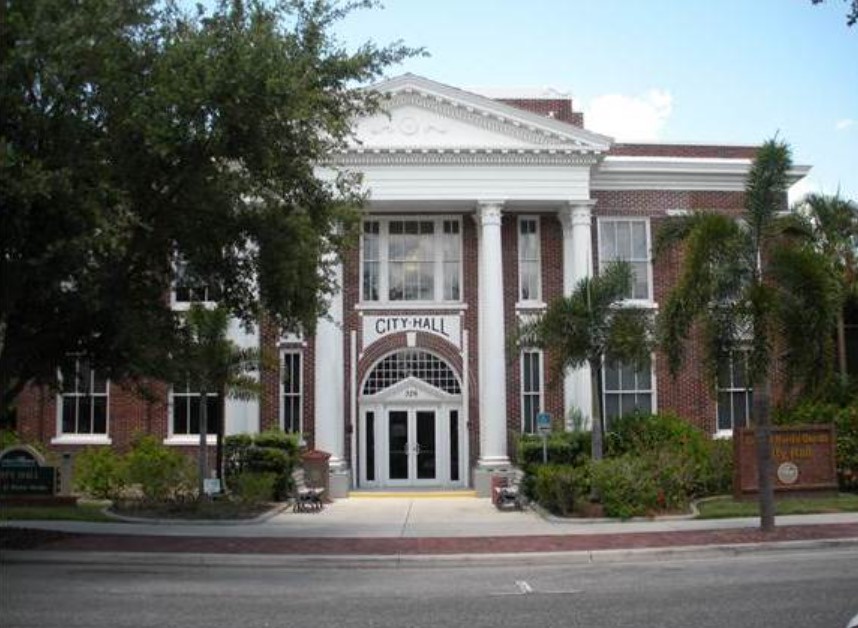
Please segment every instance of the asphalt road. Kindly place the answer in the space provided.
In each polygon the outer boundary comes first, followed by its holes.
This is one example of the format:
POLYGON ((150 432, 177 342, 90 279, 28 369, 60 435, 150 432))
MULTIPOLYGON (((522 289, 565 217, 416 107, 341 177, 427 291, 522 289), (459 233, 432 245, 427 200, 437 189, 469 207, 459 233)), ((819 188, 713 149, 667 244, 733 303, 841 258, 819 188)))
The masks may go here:
POLYGON ((613 563, 540 564, 538 558, 522 557, 521 561, 501 564, 437 563, 377 566, 224 566, 92 564, 0 562, 0 624, 5 628, 100 627, 287 627, 295 626, 404 628, 415 627, 611 627, 615 626, 841 628, 858 612, 858 547, 765 552, 713 558, 644 559, 613 563))

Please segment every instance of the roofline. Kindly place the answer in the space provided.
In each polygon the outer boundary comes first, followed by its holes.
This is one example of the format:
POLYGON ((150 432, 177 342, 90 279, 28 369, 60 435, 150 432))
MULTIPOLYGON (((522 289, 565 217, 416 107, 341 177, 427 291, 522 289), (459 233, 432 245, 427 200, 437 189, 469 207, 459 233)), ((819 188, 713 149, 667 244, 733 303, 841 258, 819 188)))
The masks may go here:
POLYGON ((614 141, 612 137, 596 133, 580 127, 506 104, 502 102, 468 91, 441 83, 410 73, 406 73, 366 87, 365 89, 382 93, 396 93, 410 84, 415 84, 421 90, 447 100, 470 102, 476 106, 504 118, 526 121, 528 124, 546 131, 574 136, 597 145, 604 151, 609 150, 614 141))

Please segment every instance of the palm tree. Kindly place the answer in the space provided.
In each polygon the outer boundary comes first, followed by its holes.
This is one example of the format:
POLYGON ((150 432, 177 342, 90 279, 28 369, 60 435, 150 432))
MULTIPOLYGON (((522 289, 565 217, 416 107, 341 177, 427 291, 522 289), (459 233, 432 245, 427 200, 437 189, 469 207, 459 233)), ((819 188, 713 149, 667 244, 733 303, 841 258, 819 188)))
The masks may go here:
POLYGON ((858 299, 858 204, 835 195, 809 194, 793 209, 801 221, 798 233, 802 239, 808 246, 822 254, 839 284, 840 303, 836 315, 836 362, 841 378, 847 380, 847 361, 844 310, 847 302, 858 299))
POLYGON ((186 313, 183 329, 184 337, 174 359, 174 371, 181 377, 186 378, 189 386, 200 393, 199 496, 203 496, 204 479, 208 468, 207 447, 208 420, 206 398, 213 392, 219 393, 221 402, 221 419, 217 425, 216 467, 217 477, 222 479, 224 425, 226 416, 225 407, 227 397, 246 399, 258 395, 260 388, 259 383, 251 374, 259 368, 259 351, 254 348, 240 348, 227 338, 230 314, 223 307, 207 308, 195 302, 186 313))
MULTIPOLYGON (((746 352, 748 385, 754 390, 752 415, 756 429, 758 474, 762 531, 774 530, 774 488, 771 474, 770 415, 770 397, 774 348, 804 341, 818 354, 821 349, 812 342, 830 331, 833 311, 830 277, 823 269, 818 256, 807 248, 801 249, 784 236, 787 221, 781 213, 786 206, 787 174, 791 166, 790 149, 786 143, 773 139, 760 146, 748 176, 745 193, 745 209, 740 219, 716 212, 699 212, 667 222, 660 232, 656 245, 657 255, 681 242, 685 244, 683 264, 678 282, 666 300, 659 323, 661 341, 672 373, 676 374, 681 367, 685 345, 694 324, 698 323, 704 340, 707 370, 714 383, 718 372, 737 351, 746 352)), ((798 358, 807 358, 807 352, 791 351, 784 356, 797 365, 798 358)))
POLYGON ((556 384, 566 372, 586 365, 590 367, 594 403, 592 426, 592 458, 599 461, 603 455, 603 412, 600 385, 603 367, 606 362, 623 361, 639 365, 649 361, 651 346, 651 317, 648 311, 624 306, 622 302, 630 292, 632 284, 632 270, 627 262, 615 262, 606 267, 600 275, 580 280, 571 295, 552 300, 543 316, 523 323, 516 341, 519 348, 533 347, 543 349, 552 357, 556 384))

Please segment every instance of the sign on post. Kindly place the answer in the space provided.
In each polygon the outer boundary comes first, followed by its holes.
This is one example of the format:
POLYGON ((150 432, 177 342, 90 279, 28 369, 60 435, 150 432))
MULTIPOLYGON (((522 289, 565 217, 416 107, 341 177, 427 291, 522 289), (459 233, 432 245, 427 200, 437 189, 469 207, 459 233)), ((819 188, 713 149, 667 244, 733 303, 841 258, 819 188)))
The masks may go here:
POLYGON ((547 464, 548 459, 547 450, 547 439, 548 435, 551 431, 551 417, 550 413, 544 412, 537 413, 536 422, 537 430, 541 436, 543 447, 543 463, 547 464))

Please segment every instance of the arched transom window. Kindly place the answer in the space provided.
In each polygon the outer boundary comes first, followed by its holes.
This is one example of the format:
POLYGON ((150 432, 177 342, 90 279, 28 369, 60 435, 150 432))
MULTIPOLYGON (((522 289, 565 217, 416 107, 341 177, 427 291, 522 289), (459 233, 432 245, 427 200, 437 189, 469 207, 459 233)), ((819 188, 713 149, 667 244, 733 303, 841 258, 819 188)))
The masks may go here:
POLYGON ((461 394, 459 383, 453 371, 446 362, 428 352, 420 350, 403 350, 390 355, 379 362, 369 375, 364 385, 363 394, 370 395, 375 394, 409 377, 414 377, 422 380, 439 389, 451 394, 461 394))

